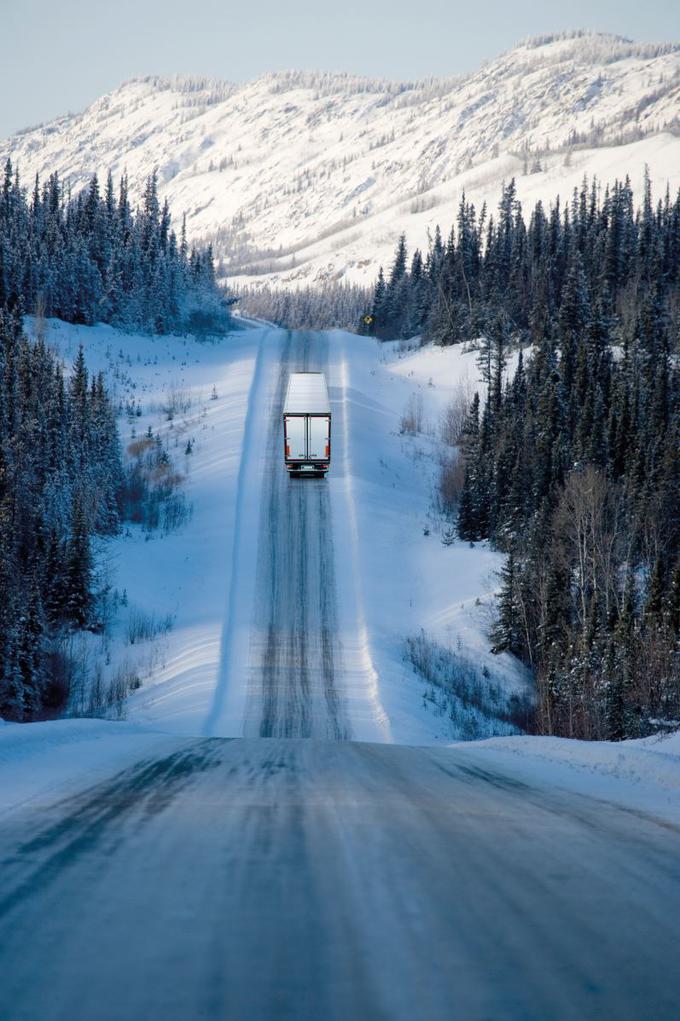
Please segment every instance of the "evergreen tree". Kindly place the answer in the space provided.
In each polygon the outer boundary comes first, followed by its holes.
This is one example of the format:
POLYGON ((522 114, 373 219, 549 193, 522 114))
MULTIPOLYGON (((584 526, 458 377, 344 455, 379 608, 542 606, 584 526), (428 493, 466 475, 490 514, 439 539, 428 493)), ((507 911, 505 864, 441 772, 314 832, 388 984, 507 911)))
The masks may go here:
POLYGON ((73 201, 55 174, 42 186, 37 177, 29 201, 9 161, 5 167, 0 205, 0 306, 15 307, 20 299, 29 313, 41 307, 46 315, 86 324, 100 321, 157 332, 181 331, 197 325, 204 331, 223 332, 227 323, 226 303, 215 282, 215 269, 211 251, 188 253, 185 223, 179 245, 173 231, 168 205, 159 203, 156 174, 147 180, 140 212, 132 214, 125 175, 120 180, 117 200, 113 177, 108 174, 103 197, 97 175, 73 201))
MULTIPOLYGON (((638 736, 680 716, 680 457, 680 348, 680 193, 654 206, 648 177, 637 214, 629 181, 617 182, 600 197, 595 181, 575 190, 570 203, 554 202, 547 212, 539 202, 525 225, 512 182, 503 188, 496 220, 482 213, 478 221, 463 197, 454 227, 445 245, 437 229, 423 262, 405 269, 405 241, 401 238, 394 263, 401 283, 398 294, 393 288, 382 336, 412 335, 415 286, 426 299, 420 318, 426 338, 442 345, 475 339, 486 396, 471 406, 461 450, 466 469, 457 514, 458 535, 469 542, 486 539, 509 555, 502 573, 495 650, 510 649, 535 671, 539 694, 539 726, 547 731, 589 738, 638 736), (512 380, 504 377, 509 350, 529 342, 529 358, 521 358, 512 380)), ((387 295, 395 270, 379 284, 378 295, 387 295)))
POLYGON ((91 605, 92 571, 92 561, 87 520, 81 494, 77 491, 74 496, 71 520, 71 533, 67 543, 66 556, 65 589, 65 603, 68 615, 79 627, 88 625, 91 605))
POLYGON ((504 651, 518 654, 521 648, 520 635, 520 615, 517 603, 517 588, 515 568, 515 557, 514 552, 511 548, 500 574, 501 586, 497 606, 497 620, 493 629, 492 638, 493 643, 492 652, 497 653, 504 651))
POLYGON ((54 354, 40 340, 32 343, 22 334, 20 314, 0 313, 0 593, 0 716, 29 720, 42 710, 51 686, 49 644, 54 634, 64 628, 88 626, 91 622, 93 598, 92 534, 115 531, 118 521, 116 498, 123 475, 114 413, 100 376, 90 382, 82 348, 79 352, 67 388, 54 354))

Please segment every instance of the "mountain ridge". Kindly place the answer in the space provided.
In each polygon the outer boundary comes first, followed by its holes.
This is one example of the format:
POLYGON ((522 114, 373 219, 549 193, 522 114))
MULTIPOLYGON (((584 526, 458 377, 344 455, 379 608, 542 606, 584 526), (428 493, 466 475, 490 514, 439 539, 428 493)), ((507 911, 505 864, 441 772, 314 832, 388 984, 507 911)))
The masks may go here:
POLYGON ((148 173, 157 170, 160 191, 177 218, 186 213, 190 238, 214 246, 221 274, 256 282, 260 277, 291 286, 341 278, 368 282, 389 257, 398 234, 405 230, 414 244, 422 244, 436 223, 448 230, 463 189, 474 202, 496 203, 502 181, 517 176, 519 197, 526 203, 565 194, 585 175, 606 182, 629 171, 635 186, 648 165, 657 188, 680 186, 680 43, 637 43, 617 35, 577 31, 530 37, 470 74, 402 82, 341 72, 278 70, 241 84, 200 75, 136 76, 91 104, 82 113, 66 115, 0 142, 0 156, 18 164, 25 183, 56 169, 76 193, 97 172, 128 173, 132 198, 139 196, 148 173))

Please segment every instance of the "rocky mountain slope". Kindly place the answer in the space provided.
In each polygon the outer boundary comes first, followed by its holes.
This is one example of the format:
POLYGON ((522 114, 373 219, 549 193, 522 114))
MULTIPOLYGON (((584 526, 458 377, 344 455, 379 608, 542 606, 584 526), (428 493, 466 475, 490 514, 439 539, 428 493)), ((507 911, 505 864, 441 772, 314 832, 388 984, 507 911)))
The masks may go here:
POLYGON ((56 169, 78 190, 94 171, 128 172, 132 192, 137 195, 146 176, 156 167, 161 195, 167 196, 176 218, 186 212, 190 238, 213 242, 223 274, 253 282, 264 277, 293 286, 335 277, 372 282, 379 263, 389 261, 397 235, 405 229, 412 243, 423 244, 436 223, 448 231, 462 190, 477 203, 496 204, 501 183, 515 174, 523 203, 566 195, 588 174, 606 182, 629 173, 636 187, 648 164, 657 194, 680 186, 680 45, 639 45, 614 36, 574 33, 530 39, 465 78, 398 83, 322 73, 278 72, 241 86, 208 79, 132 79, 85 110, 22 132, 0 143, 0 157, 17 161, 25 184, 56 169))

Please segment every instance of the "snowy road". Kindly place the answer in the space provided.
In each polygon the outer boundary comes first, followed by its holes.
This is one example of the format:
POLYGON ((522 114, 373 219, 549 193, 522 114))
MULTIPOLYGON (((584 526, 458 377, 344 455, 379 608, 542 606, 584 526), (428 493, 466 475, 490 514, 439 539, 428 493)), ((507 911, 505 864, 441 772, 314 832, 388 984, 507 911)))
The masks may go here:
POLYGON ((577 795, 529 785, 490 769, 487 758, 473 749, 431 750, 345 742, 168 738, 166 750, 75 796, 25 806, 0 818, 2 885, 0 897, 0 1017, 14 1021, 225 1018, 438 1019, 676 1019, 680 994, 680 832, 669 825, 577 795))
POLYGON ((282 464, 282 410, 289 374, 296 371, 327 371, 328 338, 324 335, 290 331, 283 346, 270 411, 260 515, 254 619, 251 628, 245 732, 248 736, 315 737, 338 739, 351 737, 336 673, 340 673, 340 651, 337 640, 337 600, 329 487, 326 479, 290 479, 282 464))

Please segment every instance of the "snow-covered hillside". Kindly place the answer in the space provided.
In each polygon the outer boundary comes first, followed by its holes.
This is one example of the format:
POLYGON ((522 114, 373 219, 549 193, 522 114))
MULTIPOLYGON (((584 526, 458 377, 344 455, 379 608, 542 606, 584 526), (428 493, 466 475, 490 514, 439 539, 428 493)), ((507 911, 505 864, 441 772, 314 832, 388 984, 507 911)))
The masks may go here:
MULTIPOLYGON (((130 337, 106 326, 84 327, 49 321, 48 340, 70 364, 82 343, 90 368, 104 370, 115 401, 136 411, 119 419, 124 444, 150 429, 163 438, 185 478, 183 486, 194 514, 177 529, 146 531, 134 525, 97 546, 99 579, 126 598, 116 602, 106 632, 83 637, 87 677, 102 673, 104 686, 122 668, 137 675, 141 684, 126 700, 126 722, 74 719, 28 725, 0 723, 0 812, 56 791, 67 793, 91 784, 143 756, 172 754, 189 735, 241 736, 246 705, 248 648, 255 594, 245 580, 256 575, 258 532, 256 526, 268 462, 262 445, 286 332, 273 329, 245 329, 219 344, 200 343, 189 337, 130 337), (130 642, 130 621, 140 614, 173 619, 170 631, 130 642), (170 419, 165 409, 174 394, 182 409, 170 419), (192 455, 182 454, 191 439, 192 455)), ((335 426, 333 466, 323 486, 329 489, 338 607, 338 637, 342 652, 340 691, 356 694, 346 701, 353 738, 399 744, 443 746, 463 735, 455 723, 426 696, 428 685, 404 658, 404 637, 421 631, 455 654, 467 655, 508 690, 523 687, 522 669, 507 654, 491 656, 486 635, 488 601, 502 558, 484 543, 442 543, 444 524, 431 505, 439 458, 438 423, 456 393, 479 385, 476 356, 459 346, 443 349, 387 344, 337 331, 329 335, 328 371, 335 426), (400 419, 414 397, 422 404, 422 421, 415 435, 404 435, 400 419)), ((614 744, 522 736, 500 737, 465 747, 479 768, 499 768, 533 785, 562 787, 679 821, 680 747, 676 735, 614 744)))
POLYGON ((264 275, 291 286, 339 277, 372 283, 379 264, 389 261, 398 234, 405 229, 412 244, 423 244, 436 222, 449 229, 461 191, 476 203, 496 203, 501 182, 516 174, 519 198, 525 203, 568 195, 586 174, 607 182, 628 173, 637 188, 648 164, 657 193, 680 186, 680 45, 640 46, 613 36, 575 33, 528 40, 468 77, 412 83, 390 83, 340 75, 287 72, 272 74, 242 86, 202 79, 137 78, 97 101, 87 110, 20 133, 0 144, 0 156, 18 162, 24 181, 57 170, 78 190, 94 171, 128 173, 133 194, 138 194, 146 176, 157 167, 161 194, 167 196, 176 218, 185 212, 191 238, 214 243, 224 274, 254 282, 264 275))
MULTIPOLYGON (((104 633, 85 636, 78 657, 88 678, 99 674, 104 689, 121 674, 138 677, 124 710, 135 725, 181 734, 241 735, 247 723, 248 671, 257 593, 258 520, 271 467, 268 459, 271 407, 288 334, 276 329, 245 329, 214 345, 190 338, 127 336, 107 326, 83 327, 50 320, 47 337, 69 365, 83 343, 89 367, 105 373, 115 401, 135 414, 122 413, 119 423, 125 447, 149 430, 163 441, 184 479, 182 487, 192 511, 190 520, 170 531, 130 526, 97 546, 98 575, 114 595, 104 633), (131 622, 139 619, 172 622, 153 637, 131 639, 131 622), (171 417, 166 410, 173 400, 179 410, 171 417)), ((431 506, 441 450, 438 428, 441 415, 460 385, 475 386, 479 375, 474 353, 455 348, 407 350, 337 331, 327 336, 329 381, 334 417, 334 464, 323 488, 328 491, 331 525, 327 538, 337 590, 338 684, 347 707, 347 723, 354 738, 430 745, 468 735, 428 693, 431 686, 404 658, 404 639, 423 630, 431 640, 474 661, 508 691, 524 689, 523 671, 509 655, 491 656, 485 632, 488 602, 503 558, 484 543, 441 545, 443 522, 431 506), (414 397, 422 404, 422 419, 414 436, 401 433, 400 418, 414 397)), ((481 718, 475 736, 511 731, 481 718)), ((284 497, 290 502, 304 482, 289 491, 284 478, 284 497)), ((324 334, 313 334, 310 343, 324 347, 324 334)), ((285 477, 284 467, 275 456, 273 472, 285 477)))

